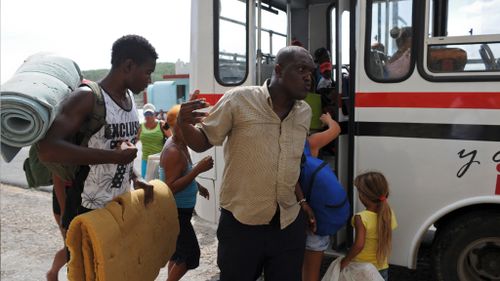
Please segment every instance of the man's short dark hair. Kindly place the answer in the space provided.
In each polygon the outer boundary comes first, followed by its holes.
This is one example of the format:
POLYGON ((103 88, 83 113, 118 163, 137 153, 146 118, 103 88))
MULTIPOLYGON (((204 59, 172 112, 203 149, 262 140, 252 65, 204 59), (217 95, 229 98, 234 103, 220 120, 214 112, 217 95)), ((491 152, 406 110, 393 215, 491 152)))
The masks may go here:
POLYGON ((117 67, 119 64, 128 59, 132 59, 135 63, 139 65, 145 63, 149 59, 158 59, 158 55, 155 50, 153 46, 144 38, 138 35, 125 35, 117 40, 113 43, 112 50, 111 63, 113 68, 117 67))
POLYGON ((325 61, 321 61, 329 57, 329 51, 324 47, 322 47, 315 50, 314 55, 314 62, 317 63, 321 63, 325 61))

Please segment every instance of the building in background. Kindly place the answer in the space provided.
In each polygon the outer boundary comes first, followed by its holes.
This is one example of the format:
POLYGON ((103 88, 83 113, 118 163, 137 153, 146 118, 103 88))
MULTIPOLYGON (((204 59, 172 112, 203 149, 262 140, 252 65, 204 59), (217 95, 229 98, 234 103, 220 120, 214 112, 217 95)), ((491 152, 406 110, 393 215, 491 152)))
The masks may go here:
POLYGON ((147 89, 143 98, 144 103, 152 103, 156 108, 158 110, 168 111, 173 105, 182 103, 188 99, 190 91, 189 86, 189 63, 185 63, 179 60, 175 64, 175 74, 167 74, 163 75, 163 81, 157 81, 147 87, 147 89))

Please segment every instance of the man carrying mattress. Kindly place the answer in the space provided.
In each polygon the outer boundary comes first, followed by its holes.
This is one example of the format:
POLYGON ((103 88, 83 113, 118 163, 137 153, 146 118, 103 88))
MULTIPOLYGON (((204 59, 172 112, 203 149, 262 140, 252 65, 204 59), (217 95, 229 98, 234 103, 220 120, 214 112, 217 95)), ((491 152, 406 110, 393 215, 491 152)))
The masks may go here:
POLYGON ((84 213, 94 209, 102 208, 114 198, 130 190, 132 180, 135 188, 141 188, 145 190, 144 204, 152 201, 153 187, 138 178, 133 170, 133 161, 138 153, 135 145, 139 124, 138 115, 133 95, 142 91, 151 81, 151 74, 154 70, 158 56, 154 48, 145 38, 135 35, 128 35, 120 38, 113 43, 111 62, 112 66, 110 72, 98 83, 102 94, 102 101, 105 111, 105 124, 89 138, 87 146, 81 146, 69 141, 76 137, 83 127, 88 126, 92 119, 92 115, 97 105, 95 93, 88 86, 82 86, 77 89, 62 102, 61 109, 44 138, 39 143, 39 157, 42 162, 78 165, 87 169, 80 169, 68 192, 73 192, 77 196, 67 196, 66 208, 63 214, 62 223, 63 228, 68 229, 69 224, 76 215, 84 213))

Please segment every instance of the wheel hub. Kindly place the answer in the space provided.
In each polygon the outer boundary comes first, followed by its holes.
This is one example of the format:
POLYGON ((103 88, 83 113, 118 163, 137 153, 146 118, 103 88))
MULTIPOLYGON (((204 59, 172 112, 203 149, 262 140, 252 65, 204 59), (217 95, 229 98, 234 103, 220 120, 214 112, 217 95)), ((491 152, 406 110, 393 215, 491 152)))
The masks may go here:
POLYGON ((500 237, 489 237, 477 240, 471 243, 462 251, 458 260, 458 268, 460 280, 474 281, 493 280, 497 281, 500 280, 500 237))

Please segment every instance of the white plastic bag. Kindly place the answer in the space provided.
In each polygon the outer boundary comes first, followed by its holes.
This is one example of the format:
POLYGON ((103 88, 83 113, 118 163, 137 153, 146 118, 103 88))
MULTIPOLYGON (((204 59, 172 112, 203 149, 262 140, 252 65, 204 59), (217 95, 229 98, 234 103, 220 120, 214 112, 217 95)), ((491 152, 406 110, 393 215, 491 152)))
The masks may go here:
POLYGON ((384 281, 384 280, 378 271, 371 263, 367 263, 351 262, 347 267, 340 271, 340 266, 341 258, 336 258, 330 265, 326 272, 321 281, 384 281))

